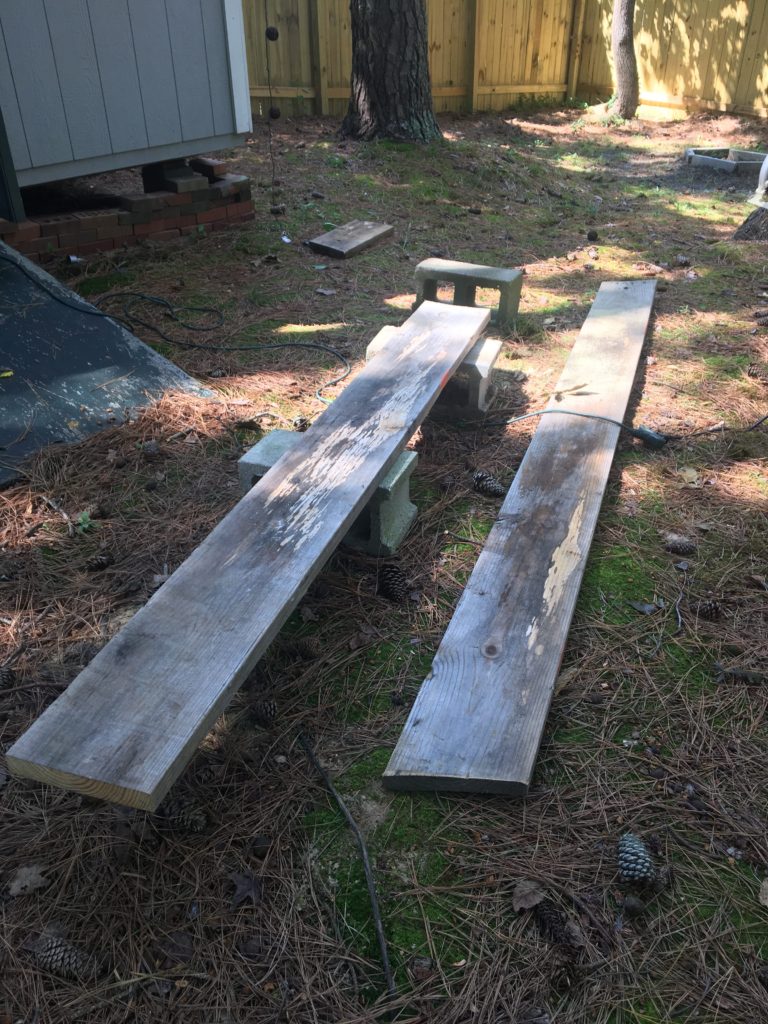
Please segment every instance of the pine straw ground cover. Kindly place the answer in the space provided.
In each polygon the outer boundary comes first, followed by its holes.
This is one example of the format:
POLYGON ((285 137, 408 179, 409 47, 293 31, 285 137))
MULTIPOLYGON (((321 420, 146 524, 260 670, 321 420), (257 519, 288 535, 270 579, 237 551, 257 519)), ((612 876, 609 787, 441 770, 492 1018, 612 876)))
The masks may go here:
MULTIPOLYGON (((710 434, 651 453, 621 439, 530 796, 523 800, 385 794, 378 779, 499 505, 471 490, 471 471, 482 467, 509 484, 536 424, 529 421, 508 429, 428 423, 416 436, 418 521, 397 559, 410 577, 411 598, 396 606, 375 595, 376 562, 340 551, 319 578, 250 682, 214 728, 174 789, 188 813, 175 819, 130 812, 2 776, 2 1022, 331 1022, 649 1024, 664 1021, 751 1022, 768 1019, 766 787, 766 432, 710 434), (297 741, 300 730, 315 737, 319 754, 367 835, 400 995, 386 1004, 362 869, 352 838, 297 741), (615 842, 627 829, 639 834, 672 877, 656 890, 632 894, 616 877, 615 842), (267 730, 254 724, 255 703, 274 698, 278 716, 267 730), (689 539, 688 554, 668 552, 668 532, 689 539)), ((652 333, 633 399, 633 419, 676 435, 718 424, 747 425, 768 411, 768 391, 745 368, 767 356, 765 334, 751 316, 768 295, 765 246, 730 241, 751 184, 684 167, 682 147, 720 140, 749 149, 768 141, 764 126, 728 117, 628 126, 591 122, 571 112, 445 119, 446 141, 429 147, 338 144, 327 121, 278 122, 276 143, 280 192, 271 196, 264 133, 231 161, 260 182, 257 223, 245 229, 94 262, 72 284, 89 297, 114 289, 163 294, 178 304, 213 303, 227 314, 228 328, 194 341, 253 343, 248 355, 158 346, 217 392, 218 402, 169 396, 149 412, 74 447, 48 450, 28 464, 25 482, 2 492, 2 651, 13 667, 2 675, 0 742, 5 749, 237 501, 236 458, 266 429, 321 412, 313 390, 337 372, 333 358, 310 350, 256 351, 267 340, 318 340, 338 347, 359 367, 366 344, 380 324, 402 322, 411 301, 413 263, 431 254, 526 267, 521 322, 506 338, 494 408, 512 413, 539 408, 547 398, 601 280, 654 274, 661 281, 652 333), (362 216, 393 221, 394 238, 342 264, 319 258, 299 244, 331 223, 362 216), (284 217, 266 213, 275 198, 287 206, 284 217), (586 229, 599 234, 590 254, 586 229)))

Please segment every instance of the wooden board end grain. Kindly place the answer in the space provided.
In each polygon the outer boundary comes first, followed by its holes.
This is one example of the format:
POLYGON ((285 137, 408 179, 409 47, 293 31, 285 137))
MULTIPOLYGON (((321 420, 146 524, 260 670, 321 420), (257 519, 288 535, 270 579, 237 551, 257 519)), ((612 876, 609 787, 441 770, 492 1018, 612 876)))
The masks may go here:
POLYGON ((309 241, 308 246, 314 250, 324 254, 341 258, 346 258, 355 254, 370 246, 380 239, 391 234, 394 230, 392 225, 359 220, 355 220, 317 237, 309 241))
POLYGON ((222 521, 163 586, 6 753, 10 772, 114 802, 154 810, 213 724, 324 565, 487 324, 489 310, 425 302, 400 329, 401 344, 374 357, 300 439, 222 521))
MULTIPOLYGON (((525 795, 529 787, 620 428, 600 420, 548 413, 541 420, 437 652, 430 674, 423 684, 383 777, 390 789, 464 791, 525 795)), ((656 281, 603 283, 562 374, 549 408, 565 408, 623 421, 652 308, 656 281)))

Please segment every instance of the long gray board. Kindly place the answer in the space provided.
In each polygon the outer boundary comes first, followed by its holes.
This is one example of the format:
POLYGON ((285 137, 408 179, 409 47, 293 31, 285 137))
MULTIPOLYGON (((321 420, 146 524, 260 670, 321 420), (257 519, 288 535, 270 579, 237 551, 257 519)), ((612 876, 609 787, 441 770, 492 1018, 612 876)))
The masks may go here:
POLYGON ((296 444, 234 508, 152 598, 6 753, 11 772, 115 802, 150 809, 155 808, 351 525, 488 321, 490 311, 426 302, 401 327, 397 344, 374 357, 296 444))
MULTIPOLYGON (((437 652, 430 674, 423 684, 383 777, 390 789, 492 792, 524 796, 530 783, 620 428, 602 421, 550 414, 543 416, 437 652)), ((623 420, 651 312, 656 281, 610 282, 602 284, 555 391, 578 390, 549 405, 623 420)))

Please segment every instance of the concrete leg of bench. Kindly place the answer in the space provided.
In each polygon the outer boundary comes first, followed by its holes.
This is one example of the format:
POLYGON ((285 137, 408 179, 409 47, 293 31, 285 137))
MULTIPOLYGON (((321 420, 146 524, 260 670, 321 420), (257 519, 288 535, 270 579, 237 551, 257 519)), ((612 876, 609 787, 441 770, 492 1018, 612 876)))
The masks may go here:
POLYGON ((346 546, 361 550, 375 557, 389 557, 395 553, 405 538, 417 515, 418 509, 410 500, 409 487, 411 475, 418 461, 418 454, 409 450, 401 453, 389 474, 383 479, 366 508, 353 525, 343 542, 346 546))
MULTIPOLYGON (((489 397, 488 393, 493 369, 502 347, 502 341, 486 337, 475 344, 446 386, 434 406, 430 415, 439 418, 449 418, 455 416, 479 416, 487 411, 489 397)), ((397 336, 398 328, 388 325, 381 329, 367 347, 365 360, 370 360, 381 348, 397 336)))
MULTIPOLYGON (((379 557, 392 555, 403 541, 417 514, 417 508, 410 500, 409 488, 410 476, 418 462, 418 455, 410 450, 400 454, 393 467, 377 488, 365 509, 355 522, 343 541, 345 545, 379 557)), ((300 433, 286 430, 274 430, 265 436, 237 461, 241 491, 246 494, 299 439, 300 433)))
POLYGON ((415 275, 417 296, 412 308, 416 309, 426 297, 436 301, 438 284, 443 281, 454 285, 453 305, 474 306, 477 287, 499 290, 499 305, 491 314, 491 321, 510 326, 514 323, 518 310, 522 285, 522 271, 510 268, 500 268, 437 258, 433 258, 420 262, 415 269, 415 275))

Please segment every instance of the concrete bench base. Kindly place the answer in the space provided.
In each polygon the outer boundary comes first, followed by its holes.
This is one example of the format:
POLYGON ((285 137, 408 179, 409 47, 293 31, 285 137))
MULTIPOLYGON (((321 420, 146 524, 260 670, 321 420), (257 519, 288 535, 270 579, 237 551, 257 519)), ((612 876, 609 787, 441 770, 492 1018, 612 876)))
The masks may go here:
MULTIPOLYGON (((446 385, 429 414, 437 418, 448 418, 458 416, 468 417, 485 414, 488 407, 490 382, 493 369, 502 347, 502 343, 499 339, 488 338, 478 340, 446 385)), ((366 361, 370 361, 385 345, 397 336, 399 328, 389 325, 382 328, 366 348, 366 361)))
POLYGON ((522 272, 518 270, 492 267, 436 258, 420 262, 415 269, 417 297, 413 307, 415 309, 425 300, 437 301, 438 285, 443 281, 454 285, 453 305, 475 306, 476 288, 498 289, 499 293, 499 305, 491 314, 491 321, 506 325, 513 325, 519 306, 522 284, 522 272))
MULTIPOLYGON (((410 500, 409 487, 410 477, 418 461, 417 453, 405 450, 398 457, 393 467, 380 483, 366 507, 355 521, 342 542, 345 546, 364 551, 376 557, 388 557, 394 554, 404 539, 417 515, 417 508, 410 500)), ((273 467, 280 458, 296 444, 302 435, 296 431, 274 430, 265 436, 237 461, 241 490, 245 494, 273 467)))

